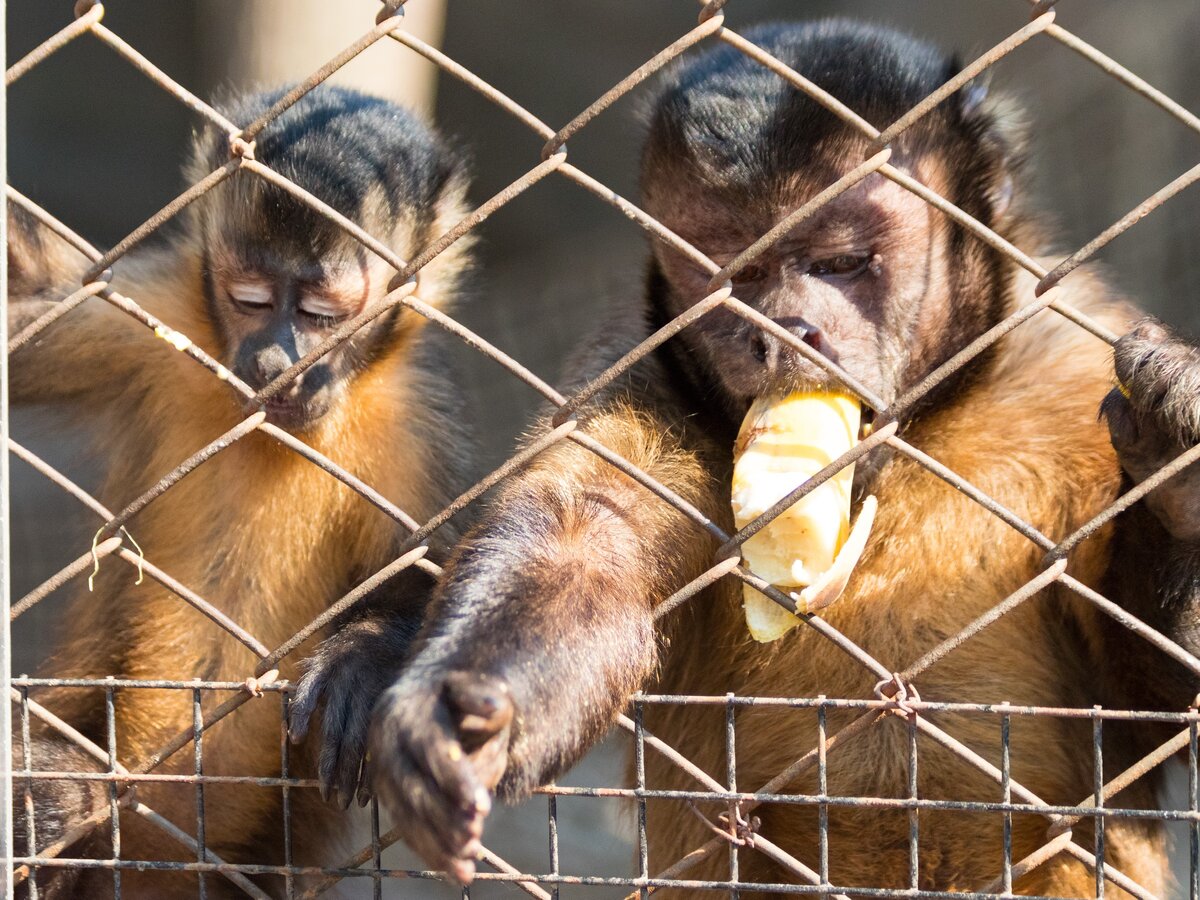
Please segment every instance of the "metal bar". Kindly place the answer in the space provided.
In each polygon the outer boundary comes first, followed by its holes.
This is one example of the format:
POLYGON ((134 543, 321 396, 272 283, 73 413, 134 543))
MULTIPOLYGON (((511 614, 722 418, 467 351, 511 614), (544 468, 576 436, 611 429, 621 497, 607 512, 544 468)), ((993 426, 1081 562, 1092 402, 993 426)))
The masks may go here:
MULTIPOLYGON (((40 44, 5 71, 5 88, 9 87, 20 78, 80 35, 88 31, 103 18, 104 7, 96 2, 91 8, 53 36, 40 44)), ((5 113, 3 121, 8 122, 5 113)))
MULTIPOLYGON (((202 695, 200 687, 193 690, 192 711, 193 730, 195 735, 193 743, 193 770, 196 782, 195 791, 196 821, 197 862, 202 863, 207 862, 205 842, 206 821, 203 777, 204 773, 203 762, 203 726, 202 695)), ((207 884, 205 872, 198 872, 198 887, 200 900, 207 900, 207 884)), ((113 820, 118 820, 114 809, 113 820)))
MULTIPOLYGON (((736 716, 737 706, 730 702, 726 704, 725 717, 725 734, 726 778, 729 793, 737 793, 736 757, 736 716)), ((730 841, 728 850, 729 856, 729 881, 736 886, 740 880, 738 852, 739 848, 736 841, 730 841)), ((732 804, 728 814, 730 820, 728 824, 731 830, 737 828, 741 814, 737 804, 732 804)), ((730 900, 740 900, 740 890, 735 887, 730 893, 730 900)), ((732 702, 734 695, 731 691, 727 696, 732 702)))
MULTIPOLYGON (((548 841, 549 847, 550 874, 555 875, 560 873, 558 827, 557 797, 551 794, 547 799, 548 841)), ((560 893, 558 886, 554 885, 551 890, 551 900, 559 900, 560 893)))
MULTIPOLYGON (((1096 809, 1101 811, 1103 804, 1105 779, 1103 765, 1103 720, 1096 717, 1093 721, 1093 751, 1092 755, 1094 795, 1096 799, 1096 809)), ((1105 888, 1104 866, 1105 854, 1105 819, 1101 814, 1093 817, 1094 829, 1094 853, 1097 863, 1095 870, 1095 900, 1103 900, 1105 888)))
POLYGON ((944 100, 994 64, 1030 39, 1048 28, 1054 22, 1055 12, 1051 9, 993 47, 964 68, 884 130, 875 141, 881 146, 888 145, 944 100))
MULTIPOLYGON (((817 763, 818 769, 818 795, 822 798, 818 806, 818 838, 819 884, 824 885, 830 884, 829 857, 829 805, 827 801, 828 789, 827 744, 828 737, 827 708, 822 701, 817 707, 818 721, 817 763)), ((825 699, 823 695, 818 698, 819 702, 825 699)))
MULTIPOLYGON (((1200 730, 1196 721, 1188 725, 1188 809, 1192 812, 1200 811, 1200 742, 1197 737, 1200 730)), ((1200 897, 1200 819, 1191 823, 1188 830, 1190 891, 1188 895, 1192 898, 1200 897)))
MULTIPOLYGON (((23 801, 26 830, 26 846, 25 851, 28 856, 37 856, 36 837, 36 819, 33 795, 33 780, 30 774, 24 777, 23 801)), ((32 770, 35 763, 33 757, 30 725, 28 688, 21 688, 20 696, 22 745, 24 765, 27 770, 32 770)), ((4 884, 6 896, 12 897, 12 870, 11 853, 4 859, 4 884)), ((32 869, 29 881, 29 893, 31 900, 38 900, 39 889, 36 880, 37 869, 32 869)))
MULTIPOLYGON (((109 774, 116 776, 118 767, 114 689, 111 685, 105 689, 105 714, 108 758, 107 762, 109 774)), ((122 859, 119 805, 121 792, 116 780, 109 782, 109 818, 110 822, 112 859, 116 861, 122 859)), ((121 900, 121 869, 115 866, 112 871, 114 899, 121 900)))
MULTIPOLYGON (((645 769, 645 747, 643 727, 643 703, 634 700, 634 743, 635 765, 635 788, 639 795, 636 802, 637 811, 638 861, 639 880, 645 882, 650 878, 648 848, 646 799, 640 795, 646 790, 645 769)), ((639 896, 645 900, 649 895, 647 888, 643 886, 639 888, 639 896)))
MULTIPOLYGON (((913 804, 908 813, 909 830, 908 839, 909 890, 914 891, 920 888, 920 856, 919 852, 920 840, 920 807, 913 804)), ((918 771, 917 714, 907 716, 907 730, 908 753, 907 767, 908 795, 910 800, 918 801, 918 771)))
POLYGON ((291 759, 290 722, 290 695, 284 692, 280 697, 280 775, 283 782, 281 789, 282 832, 285 868, 289 870, 284 876, 286 900, 295 900, 295 875, 290 871, 294 863, 293 848, 292 801, 289 775, 291 759))
MULTIPOLYGON (((1001 883, 1001 892, 1005 895, 1012 894, 1014 873, 1013 858, 1013 829, 1012 812, 1006 811, 1003 815, 1003 853, 1001 883)), ((1011 781, 1011 717, 1004 713, 1001 717, 1001 748, 1002 800, 1007 804, 1012 802, 1011 781)))
MULTIPOLYGON (((11 631, 12 603, 11 532, 12 518, 9 454, 0 450, 0 698, 11 694, 12 654, 11 631)), ((12 900, 14 894, 13 859, 14 855, 12 721, 12 704, 0 701, 0 890, 5 900, 12 900)), ((13 70, 6 71, 5 85, 0 91, 0 119, 7 127, 7 90, 10 83, 81 32, 69 33, 68 28, 17 63, 13 70)), ((9 417, 8 384, 8 356, 6 352, 0 360, 0 447, 8 447, 9 417)), ((0 260, 0 347, 8 347, 8 252, 0 260)), ((21 694, 25 766, 29 768, 28 713, 28 692, 21 694)), ((0 200, 0 243, 8 246, 8 192, 0 200)), ((6 34, 6 15, 0 18, 0 66, 7 65, 6 34)), ((0 147, 0 181, 7 183, 7 140, 0 147)), ((25 811, 27 823, 32 820, 32 798, 26 781, 25 811)), ((30 827, 28 852, 33 852, 34 831, 30 827)), ((32 896, 36 899, 36 887, 32 896)))

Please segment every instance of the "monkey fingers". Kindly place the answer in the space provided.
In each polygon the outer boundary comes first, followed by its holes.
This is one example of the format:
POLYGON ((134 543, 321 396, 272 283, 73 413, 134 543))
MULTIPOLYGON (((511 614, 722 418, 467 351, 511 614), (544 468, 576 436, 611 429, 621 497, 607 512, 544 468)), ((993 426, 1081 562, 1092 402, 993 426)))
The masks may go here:
POLYGON ((405 840, 430 866, 446 871, 463 885, 473 880, 485 818, 491 809, 491 793, 505 771, 514 709, 506 684, 499 679, 475 673, 451 672, 436 691, 407 676, 381 698, 372 725, 364 778, 403 830, 405 840))
MULTIPOLYGON (((1200 349, 1178 338, 1157 321, 1147 318, 1117 342, 1114 354, 1115 371, 1119 384, 1104 400, 1101 409, 1123 469, 1136 484, 1146 479, 1197 442, 1200 437, 1200 349)), ((1146 503, 1171 534, 1177 539, 1192 542, 1200 539, 1200 470, 1192 465, 1146 495, 1146 503)))
POLYGON ((321 644, 306 664, 305 672, 299 681, 289 711, 289 735, 296 744, 305 739, 316 711, 321 710, 318 774, 323 797, 346 809, 357 794, 361 805, 369 798, 368 784, 360 779, 360 769, 365 752, 372 710, 380 696, 396 679, 415 626, 393 618, 384 619, 370 618, 336 629, 333 635, 321 644))

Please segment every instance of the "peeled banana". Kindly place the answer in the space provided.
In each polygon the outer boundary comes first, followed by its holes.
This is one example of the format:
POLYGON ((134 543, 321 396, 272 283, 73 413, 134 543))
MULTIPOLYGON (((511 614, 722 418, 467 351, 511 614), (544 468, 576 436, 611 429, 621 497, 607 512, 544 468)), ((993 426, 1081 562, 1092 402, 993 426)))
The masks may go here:
MULTIPOLYGON (((842 394, 799 392, 780 398, 763 398, 753 404, 744 420, 735 445, 731 501, 737 529, 745 527, 858 442, 861 409, 857 401, 842 394)), ((851 464, 791 505, 742 545, 742 557, 754 573, 791 596, 803 613, 827 606, 840 595, 865 545, 875 512, 875 498, 866 498, 852 533, 849 524, 853 468, 851 464)), ((751 585, 744 585, 744 609, 751 636, 761 642, 775 641, 801 621, 751 585)))

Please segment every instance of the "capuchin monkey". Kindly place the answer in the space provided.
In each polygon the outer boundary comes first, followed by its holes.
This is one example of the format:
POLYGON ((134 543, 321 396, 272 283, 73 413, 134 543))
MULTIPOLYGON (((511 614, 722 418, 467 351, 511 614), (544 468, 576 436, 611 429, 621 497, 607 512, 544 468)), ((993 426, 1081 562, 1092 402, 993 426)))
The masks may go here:
MULTIPOLYGON (((88 298, 11 356, 12 401, 61 404, 77 418, 95 419, 98 455, 108 469, 99 499, 118 510, 208 443, 256 411, 226 383, 178 350, 190 340, 257 391, 386 294, 393 270, 326 218, 283 190, 243 170, 198 200, 169 232, 114 263, 112 286, 170 327, 158 336, 99 297, 88 298)), ((135 516, 124 530, 152 563, 212 604, 270 650, 285 642, 337 599, 397 558, 407 530, 361 495, 268 435, 257 430, 210 458, 135 516)), ((447 356, 450 337, 412 311, 395 306, 330 351, 263 407, 267 421, 296 436, 423 523, 475 480, 458 381, 447 356)), ((255 139, 255 158, 355 222, 402 258, 410 259, 463 215, 467 176, 459 154, 405 110, 352 90, 320 86, 272 122, 255 139)), ((40 673, 60 677, 242 681, 254 673, 258 658, 222 628, 155 581, 114 558, 104 558, 90 594, 80 583, 65 614, 53 661, 40 673)), ((322 682, 327 727, 365 729, 370 704, 353 706, 358 691, 372 700, 395 680, 407 644, 417 629, 434 580, 413 566, 383 583, 365 601, 373 615, 345 618, 319 652, 329 670, 348 640, 377 661, 354 685, 331 676, 322 682)), ((209 783, 204 788, 204 844, 226 862, 283 865, 285 840, 280 786, 209 783)), ((11 204, 9 333, 15 335, 78 288, 89 263, 11 204)), ((282 713, 277 693, 248 703, 202 734, 204 774, 267 778, 280 776, 282 713)), ((32 779, 33 829, 28 829, 21 780, 15 795, 16 853, 36 856, 110 801, 107 782, 32 779)), ((189 691, 127 689, 115 694, 116 749, 119 761, 132 768, 193 722, 189 691)), ((292 864, 339 864, 348 852, 346 822, 311 789, 290 792, 292 864)), ((34 699, 102 747, 108 746, 102 690, 32 690, 34 699)), ((15 744, 18 769, 95 772, 103 766, 34 717, 30 759, 15 744)), ((136 815, 121 813, 122 859, 196 862, 197 855, 136 815)), ((460 241, 417 273, 417 297, 439 310, 451 308, 468 258, 460 241)), ((197 835, 197 787, 187 784, 138 783, 136 798, 192 836, 197 835)), ((42 868, 36 874, 42 897, 101 897, 113 894, 112 871, 42 868)), ((196 897, 197 874, 124 870, 123 897, 196 897)), ((230 159, 229 136, 212 128, 197 137, 185 175, 192 184, 230 159)), ((233 122, 250 123, 284 95, 276 91, 241 97, 223 110, 233 122)), ((294 752, 288 775, 333 780, 337 757, 294 752)), ((63 857, 112 858, 107 825, 64 851, 63 857)), ((196 765, 190 745, 155 769, 157 774, 190 774, 196 765)), ((208 897, 245 894, 217 873, 203 876, 208 897)), ((428 556, 439 561, 456 536, 452 527, 435 533, 428 556)), ((295 679, 300 650, 283 661, 280 676, 295 679)), ((283 877, 262 877, 263 889, 283 896, 283 877)), ((205 713, 234 695, 205 692, 205 713)))
MULTIPOLYGON (((871 698, 879 677, 808 626, 766 645, 749 639, 739 579, 725 577, 656 623, 655 607, 716 563, 717 539, 584 447, 564 440, 511 479, 454 553, 408 665, 375 706, 362 779, 335 786, 377 795, 425 861, 468 883, 493 794, 512 801, 559 776, 605 733, 639 688, 671 694, 871 698)), ((1064 280, 1057 297, 1123 337, 1113 349, 1051 309, 1043 310, 899 415, 900 435, 1054 540, 1064 539, 1200 434, 1200 353, 1136 311, 1086 267, 1064 280)), ((890 405, 961 348, 1034 298, 1034 278, 914 195, 876 172, 799 224, 734 278, 734 295, 809 343, 890 405)), ((731 47, 721 46, 682 62, 667 74, 650 114, 642 167, 641 202, 648 212, 721 265, 878 149, 846 123, 731 47)), ((893 672, 900 672, 1044 570, 1044 550, 904 454, 883 445, 856 467, 854 497, 879 499, 873 534, 845 592, 821 617, 893 672)), ((579 410, 579 428, 678 494, 729 533, 732 455, 737 428, 753 399, 798 390, 837 390, 837 382, 793 348, 722 307, 694 322, 579 410)), ((923 700, 1086 708, 1097 703, 1187 707, 1197 687, 1159 653, 1132 667, 1143 642, 1056 582, 927 668, 912 682, 923 700)), ((1054 239, 1021 202, 1024 147, 1018 109, 978 87, 952 95, 891 144, 891 162, 1021 248, 1048 254, 1054 239)), ((1069 554, 1068 574, 1116 599, 1196 652, 1200 546, 1199 486, 1195 476, 1169 482, 1069 554)), ((881 128, 889 125, 960 70, 957 60, 920 41, 875 26, 833 21, 760 27, 746 36, 881 128)), ((828 876, 836 887, 908 889, 910 812, 902 807, 766 803, 756 808, 757 832, 815 871, 819 868, 820 814, 828 816, 828 876)), ((563 391, 575 390, 709 293, 709 274, 666 245, 655 244, 641 301, 616 305, 600 336, 584 347, 563 391)), ((1002 874, 1005 818, 999 813, 940 807, 919 810, 917 884, 926 890, 980 890, 1002 874)), ((1094 791, 1092 722, 1081 718, 1012 716, 1011 777, 1049 804, 1077 805, 1094 791)), ((892 715, 828 750, 828 796, 908 798, 909 724, 892 715)), ((755 791, 817 745, 817 711, 753 705, 735 715, 738 789, 755 791)), ((724 707, 649 705, 645 726, 715 778, 726 779, 724 707)), ((1000 783, 918 731, 917 796, 927 800, 1000 802, 1000 783)), ((1164 890, 1165 841, 1158 823, 1116 816, 1105 820, 1105 860, 1153 894, 1164 890)), ((650 868, 657 873, 713 838, 681 800, 648 799, 650 868)), ((1095 873, 1065 851, 1018 877, 1014 891, 1055 896, 1093 896, 1095 873)), ((1002 766, 999 716, 921 712, 995 766, 1002 766)), ((1011 859, 1020 860, 1050 840, 1045 816, 1012 816, 1011 859)), ((1146 749, 1111 722, 1104 727, 1106 779, 1128 766, 1146 749)), ((647 788, 696 791, 697 783, 651 749, 645 755, 647 788)), ((740 886, 795 880, 765 854, 740 852, 740 886)), ((1156 807, 1153 775, 1104 802, 1137 810, 1156 807)), ((679 877, 727 880, 727 852, 702 858, 679 877)), ((863 711, 829 708, 826 727, 831 735, 863 711)), ((816 795, 815 767, 781 792, 816 795)), ((1074 825, 1074 841, 1092 849, 1092 818, 1074 825)), ((342 748, 358 747, 362 735, 347 728, 342 748)), ((721 803, 696 805, 714 818, 721 803)))

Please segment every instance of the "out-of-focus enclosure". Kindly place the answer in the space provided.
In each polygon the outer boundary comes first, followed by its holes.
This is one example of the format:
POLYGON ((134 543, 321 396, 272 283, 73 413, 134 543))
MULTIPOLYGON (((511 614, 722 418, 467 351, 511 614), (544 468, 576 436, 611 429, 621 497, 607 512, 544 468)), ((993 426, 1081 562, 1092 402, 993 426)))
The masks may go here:
MULTIPOLYGON (((197 118, 98 42, 82 39, 23 78, 8 96, 9 183, 98 246, 110 247, 182 190, 179 167, 197 118)), ((560 179, 547 178, 477 228, 480 262, 468 303, 455 312, 460 321, 552 383, 568 351, 598 322, 609 296, 640 290, 646 238, 619 212, 560 179)), ((988 71, 992 87, 1026 99, 1032 140, 1033 188, 1048 216, 1058 223, 1063 254, 1084 244, 1145 198, 1200 160, 1200 136, 1052 40, 1032 40, 988 71)), ((628 0, 495 3, 490 0, 448 0, 443 23, 432 13, 420 27, 450 55, 556 128, 694 24, 698 6, 689 0, 628 0)), ((244 0, 110 0, 104 22, 175 79, 206 100, 264 77, 303 77, 371 26, 375 4, 327 3, 327 27, 305 27, 296 10, 247 15, 244 0), (285 60, 270 59, 283 19, 295 35, 285 60)), ((347 79, 397 97, 432 98, 433 120, 473 156, 473 202, 480 203, 537 163, 542 141, 494 105, 416 56, 402 67, 380 60, 407 52, 384 41, 347 68, 347 79)), ((1200 111, 1200 6, 1192 0, 1134 0, 1122 4, 1071 1, 1059 3, 1059 21, 1192 111, 1200 111)), ((1184 191, 1101 252, 1119 285, 1151 312, 1193 333, 1200 330, 1200 258, 1195 225, 1200 215, 1200 191, 1184 191)), ((890 23, 957 49, 967 61, 1026 23, 1030 7, 1020 0, 808 0, 734 0, 726 18, 738 30, 769 19, 837 15, 890 23)), ((12 472, 12 594, 18 598, 80 554, 96 525, 75 502, 15 459, 12 472)), ((460 351, 488 470, 504 461, 540 398, 514 378, 498 377, 494 364, 463 345, 460 351)), ((641 87, 591 124, 570 143, 571 162, 626 197, 636 197, 641 87)), ((615 806, 563 802, 563 866, 594 857, 629 872, 628 820, 615 806)), ((12 434, 88 488, 96 483, 80 441, 63 440, 62 424, 40 409, 15 413, 12 434)), ((70 21, 73 5, 65 0, 8 0, 7 55, 14 61, 70 21)), ((494 822, 488 841, 518 867, 544 856, 545 800, 530 812, 494 822)), ((34 672, 49 648, 52 623, 61 606, 49 601, 14 625, 13 673, 34 672)), ((621 762, 601 749, 574 778, 621 780, 621 762)), ((395 896, 439 896, 439 885, 388 885, 395 896)))

